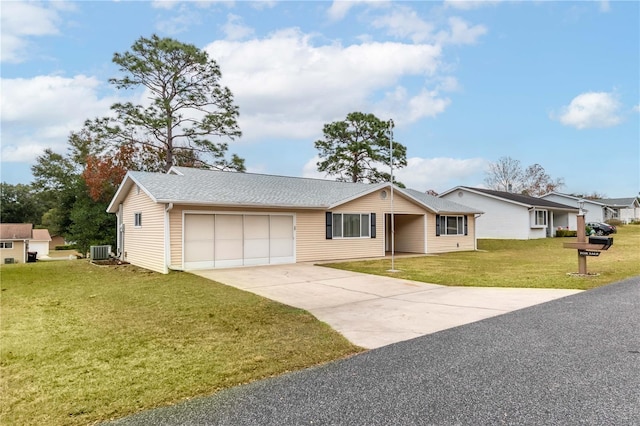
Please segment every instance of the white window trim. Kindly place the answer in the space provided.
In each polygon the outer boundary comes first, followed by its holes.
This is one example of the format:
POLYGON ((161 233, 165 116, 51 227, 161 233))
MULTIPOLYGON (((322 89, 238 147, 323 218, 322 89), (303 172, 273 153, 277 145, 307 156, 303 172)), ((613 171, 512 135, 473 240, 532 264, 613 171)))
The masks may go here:
MULTIPOLYGON (((439 225, 440 227, 440 235, 438 236, 450 237, 454 237, 465 236, 464 229, 464 221, 465 215, 439 215, 441 222, 439 225), (446 218, 448 218, 449 217, 462 218, 462 233, 450 234, 447 233, 446 218), (443 228, 442 219, 445 218, 444 221, 444 226, 443 228)), ((456 231, 458 231, 457 226, 456 227, 456 231)))
POLYGON ((341 223, 340 236, 332 235, 332 239, 351 239, 349 240, 358 239, 367 239, 371 238, 371 213, 344 212, 332 212, 332 229, 335 230, 336 228, 334 220, 335 215, 342 215, 341 223), (354 237, 344 237, 344 215, 358 215, 359 217, 360 225, 359 223, 360 236, 354 237), (368 234, 365 236, 362 235, 362 216, 367 216, 369 224, 367 230, 368 228, 368 234))
POLYGON ((141 228, 142 226, 142 212, 135 212, 134 215, 134 228, 141 228))
POLYGON ((538 210, 534 209, 533 211, 532 209, 531 228, 534 229, 538 229, 547 228, 548 226, 549 218, 549 214, 548 210, 538 210), (544 224, 541 224, 537 223, 538 219, 538 213, 540 212, 544 213, 544 224))
POLYGON ((0 242, 0 248, 5 249, 13 249, 13 242, 11 241, 7 241, 5 242, 0 242), (6 245, 10 245, 9 247, 6 245))

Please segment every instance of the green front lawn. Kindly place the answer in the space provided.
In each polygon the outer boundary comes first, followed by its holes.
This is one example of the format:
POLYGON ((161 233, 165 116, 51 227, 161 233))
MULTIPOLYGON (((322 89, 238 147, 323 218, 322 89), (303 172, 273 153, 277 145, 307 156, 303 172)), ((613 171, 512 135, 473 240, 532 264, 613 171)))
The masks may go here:
POLYGON ((89 424, 97 421, 120 417, 145 409, 174 403, 184 399, 213 393, 221 389, 348 356, 361 350, 305 311, 293 308, 186 273, 157 274, 131 266, 99 267, 82 260, 44 262, 1 266, 0 357, 0 425, 60 425, 89 424))
POLYGON ((398 256, 395 260, 395 269, 400 272, 388 272, 391 267, 391 259, 336 263, 327 265, 335 268, 437 284, 457 286, 557 288, 570 289, 587 289, 610 283, 634 276, 640 275, 640 225, 629 225, 618 228, 618 234, 613 234, 614 244, 608 251, 603 251, 599 257, 587 257, 587 272, 600 275, 585 277, 575 277, 566 274, 578 271, 577 249, 563 249, 563 242, 575 241, 575 238, 551 238, 531 240, 478 240, 478 252, 461 252, 427 256, 404 258, 398 256))

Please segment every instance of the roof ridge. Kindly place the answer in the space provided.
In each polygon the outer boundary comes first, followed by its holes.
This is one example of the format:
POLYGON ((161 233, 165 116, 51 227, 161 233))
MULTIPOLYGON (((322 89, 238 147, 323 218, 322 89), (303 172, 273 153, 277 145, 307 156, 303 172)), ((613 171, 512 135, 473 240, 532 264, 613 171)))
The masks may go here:
MULTIPOLYGON (((175 166, 176 169, 186 169, 191 171, 214 172, 229 174, 235 174, 233 173, 247 175, 284 178, 291 179, 310 180, 314 181, 333 182, 343 184, 370 185, 374 185, 383 184, 389 182, 378 182, 374 183, 341 181, 337 180, 310 177, 298 176, 289 176, 285 175, 264 173, 248 172, 242 172, 227 170, 205 169, 194 168, 181 166, 175 166)), ((148 173, 154 173, 152 172, 145 172, 148 173)))

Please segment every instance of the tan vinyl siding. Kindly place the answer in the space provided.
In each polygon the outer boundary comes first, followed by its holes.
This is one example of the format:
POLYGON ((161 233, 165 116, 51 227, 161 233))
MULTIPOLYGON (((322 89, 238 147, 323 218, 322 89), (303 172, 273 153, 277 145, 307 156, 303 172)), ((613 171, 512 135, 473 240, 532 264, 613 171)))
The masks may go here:
POLYGON ((125 260, 135 265, 158 272, 166 273, 164 248, 165 244, 164 227, 164 205, 155 203, 142 191, 138 191, 134 184, 123 203, 123 222, 125 226, 124 243, 125 260), (136 227, 134 221, 135 213, 141 213, 141 220, 142 226, 136 227))
MULTIPOLYGON (((331 213, 376 213, 376 238, 344 238, 326 239, 325 226, 325 211, 313 212, 298 215, 297 242, 297 261, 337 260, 354 258, 381 257, 385 254, 385 228, 384 215, 391 212, 391 197, 387 189, 387 197, 383 199, 380 190, 365 196, 331 209, 331 213)), ((412 252, 424 253, 424 242, 418 241, 424 234, 424 226, 422 220, 425 210, 413 202, 395 193, 393 207, 395 214, 412 214, 419 215, 419 220, 407 221, 409 227, 405 231, 407 235, 413 235, 411 241, 406 244, 406 248, 410 248, 412 252)))
MULTIPOLYGON (((471 251, 476 249, 475 244, 475 222, 474 215, 467 215, 468 225, 468 235, 446 235, 436 236, 436 218, 435 214, 429 214, 427 218, 427 253, 438 253, 460 251, 471 251)), ((457 214, 451 214, 451 216, 457 216, 457 214)))
MULTIPOLYGON (((297 262, 308 261, 332 260, 384 256, 383 219, 381 214, 376 215, 377 238, 366 237, 362 238, 344 238, 326 239, 325 216, 325 211, 301 212, 297 217, 297 262)), ((343 210, 333 209, 332 213, 370 213, 376 211, 343 210)))
MULTIPOLYGON (((386 193, 386 198, 382 199, 381 194, 382 190, 365 196, 336 207, 333 211, 375 212, 379 214, 391 212, 391 197, 390 192, 387 188, 386 193)), ((424 208, 394 191, 393 208, 395 214, 425 214, 424 208)))
POLYGON ((183 233, 182 229, 183 227, 182 216, 183 208, 179 206, 174 206, 172 210, 169 213, 169 241, 170 253, 169 264, 172 269, 182 269, 182 243, 183 233))
POLYGON ((416 253, 425 253, 425 221, 424 214, 420 215, 394 215, 394 221, 395 235, 394 239, 395 243, 395 251, 399 252, 416 253))
POLYGON ((4 264, 6 258, 13 258, 15 263, 23 263, 27 260, 26 256, 25 242, 21 241, 3 240, 3 242, 13 242, 13 248, 9 249, 0 248, 0 261, 4 264))

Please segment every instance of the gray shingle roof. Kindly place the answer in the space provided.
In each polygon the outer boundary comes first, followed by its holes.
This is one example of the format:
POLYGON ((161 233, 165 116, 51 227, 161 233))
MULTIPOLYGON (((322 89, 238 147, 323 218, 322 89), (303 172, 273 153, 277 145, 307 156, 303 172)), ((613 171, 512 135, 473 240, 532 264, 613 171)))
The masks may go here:
POLYGON ((636 199, 632 197, 628 198, 620 198, 602 199, 594 200, 611 207, 628 207, 632 205, 633 205, 636 199))
MULTIPOLYGON (((246 173, 240 173, 178 167, 173 167, 171 173, 129 172, 125 181, 129 178, 138 185, 156 202, 169 203, 249 206, 260 206, 329 209, 388 186, 388 183, 371 184, 361 183, 341 182, 328 180, 246 173)), ((465 213, 481 213, 474 209, 424 194, 418 191, 396 189, 436 212, 443 211, 465 213)), ((118 198, 124 196, 119 190, 107 211, 114 212, 117 208, 118 198)))
POLYGON ((206 204, 257 206, 283 206, 309 208, 325 208, 340 202, 348 200, 376 189, 384 184, 374 186, 366 184, 259 174, 218 171, 180 167, 174 167, 173 170, 180 174, 170 174, 139 172, 130 172, 130 176, 138 183, 158 202, 172 202, 206 204))
POLYGON ((566 209, 577 210, 576 207, 563 204, 536 197, 502 191, 498 191, 489 189, 466 187, 463 186, 462 188, 485 194, 490 195, 519 203, 528 205, 534 207, 542 207, 556 209, 566 209))
POLYGON ((411 189, 404 189, 404 191, 424 204, 430 206, 439 213, 471 213, 478 214, 483 213, 482 211, 456 203, 452 201, 427 194, 411 189))

